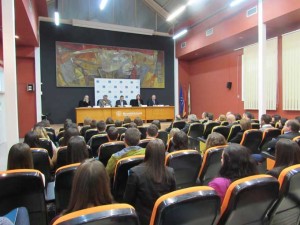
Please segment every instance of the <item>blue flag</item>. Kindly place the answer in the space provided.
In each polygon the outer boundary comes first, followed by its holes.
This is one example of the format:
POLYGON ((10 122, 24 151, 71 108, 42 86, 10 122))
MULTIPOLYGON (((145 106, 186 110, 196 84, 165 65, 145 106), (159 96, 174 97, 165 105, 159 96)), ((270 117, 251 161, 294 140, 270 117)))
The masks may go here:
POLYGON ((180 85, 179 101, 179 112, 182 117, 184 117, 186 113, 185 110, 185 102, 183 94, 182 86, 180 85))

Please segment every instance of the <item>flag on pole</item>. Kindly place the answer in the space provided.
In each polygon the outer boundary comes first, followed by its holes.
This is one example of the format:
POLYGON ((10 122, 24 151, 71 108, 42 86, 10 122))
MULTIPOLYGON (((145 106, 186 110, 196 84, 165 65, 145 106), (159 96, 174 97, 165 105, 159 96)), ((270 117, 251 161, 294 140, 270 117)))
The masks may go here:
POLYGON ((182 117, 184 117, 186 115, 185 108, 185 102, 183 92, 182 86, 180 85, 179 101, 179 112, 182 117))

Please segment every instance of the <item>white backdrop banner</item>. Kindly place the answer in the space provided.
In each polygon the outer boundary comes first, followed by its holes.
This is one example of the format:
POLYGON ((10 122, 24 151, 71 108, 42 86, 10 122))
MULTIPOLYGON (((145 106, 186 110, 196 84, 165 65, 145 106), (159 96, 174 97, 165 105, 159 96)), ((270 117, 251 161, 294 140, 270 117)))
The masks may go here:
POLYGON ((138 79, 119 79, 95 78, 94 82, 95 86, 94 85, 95 97, 95 104, 96 106, 98 100, 103 98, 103 95, 107 95, 109 100, 111 100, 112 106, 114 107, 116 102, 120 97, 122 94, 128 105, 130 104, 130 99, 135 99, 137 94, 140 94, 140 80, 138 79))

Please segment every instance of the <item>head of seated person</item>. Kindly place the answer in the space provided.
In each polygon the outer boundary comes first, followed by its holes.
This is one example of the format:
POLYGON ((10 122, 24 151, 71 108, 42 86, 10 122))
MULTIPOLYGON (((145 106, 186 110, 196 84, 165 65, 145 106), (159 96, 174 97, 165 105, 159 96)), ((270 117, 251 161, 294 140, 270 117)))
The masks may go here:
POLYGON ((96 120, 92 120, 90 124, 91 129, 96 129, 97 127, 97 121, 96 120))
POLYGON ((106 123, 102 120, 101 120, 97 122, 97 127, 98 133, 105 133, 106 127, 106 123))
POLYGON ((157 126, 157 127, 159 131, 161 129, 161 125, 159 120, 153 120, 151 124, 153 124, 157 126))
POLYGON ((81 136, 72 136, 69 141, 67 147, 67 164, 80 163, 82 162, 89 157, 87 146, 83 137, 81 136))
POLYGON ((105 122, 107 124, 114 124, 115 123, 113 119, 110 117, 108 117, 105 122))
POLYGON ((136 128, 128 128, 125 133, 124 141, 126 146, 126 147, 131 146, 137 146, 140 140, 141 135, 140 131, 136 128))
POLYGON ((208 135, 208 137, 206 141, 206 146, 205 151, 210 148, 213 147, 217 146, 226 145, 227 143, 226 139, 225 138, 222 134, 216 132, 212 132, 212 133, 208 135))
POLYGON ((115 127, 122 127, 122 121, 118 120, 115 120, 115 127))
POLYGON ((176 132, 173 137, 172 142, 173 140, 174 150, 183 150, 188 149, 188 137, 186 133, 182 131, 178 131, 180 132, 176 132))
POLYGON ((117 141, 117 140, 119 136, 118 129, 116 127, 112 126, 110 127, 109 128, 107 132, 107 134, 109 142, 116 141, 117 141))
POLYGON ((128 128, 137 128, 137 124, 134 122, 130 122, 128 128))
POLYGON ((83 126, 90 126, 92 120, 89 118, 85 118, 83 124, 83 126))
POLYGON ((125 116, 123 122, 123 124, 130 123, 131 123, 131 118, 127 116, 125 116))
POLYGON ((186 122, 191 123, 198 122, 198 119, 196 115, 195 114, 191 114, 189 115, 188 116, 188 121, 186 122))
POLYGON ((27 145, 31 148, 36 148, 40 147, 39 141, 39 137, 37 133, 38 132, 32 131, 28 131, 30 132, 27 132, 24 138, 24 143, 29 144, 27 145))
POLYGON ((134 123, 138 126, 143 126, 143 121, 140 117, 136 117, 134 120, 134 123))
POLYGON ((79 131, 77 127, 75 128, 76 127, 71 127, 67 129, 64 133, 64 138, 63 145, 66 146, 67 146, 69 141, 71 137, 75 136, 79 136, 80 135, 79 131))
POLYGON ((240 120, 240 122, 241 130, 244 131, 248 130, 252 128, 251 121, 247 119, 244 118, 240 120))
POLYGON ((73 123, 71 119, 67 118, 64 122, 64 130, 67 130, 71 125, 72 127, 72 123, 73 123))
POLYGON ((49 140, 50 140, 50 139, 45 128, 42 126, 36 126, 35 125, 34 130, 37 134, 39 138, 45 138, 49 140))
POLYGON ((300 148, 298 144, 294 141, 287 139, 282 138, 276 143, 275 150, 275 164, 272 170, 271 170, 267 173, 277 178, 279 177, 281 171, 287 167, 297 164, 300 164, 300 148))
POLYGON ((236 116, 233 114, 228 114, 226 117, 226 119, 228 123, 229 124, 233 124, 236 120, 236 116))
POLYGON ((14 144, 10 149, 8 156, 7 167, 8 170, 19 169, 32 169, 34 168, 33 164, 33 160, 31 151, 29 146, 25 143, 17 143, 19 144, 14 144))
POLYGON ((245 112, 243 115, 243 119, 252 120, 254 117, 251 112, 245 112))
POLYGON ((236 122, 238 120, 240 120, 242 119, 242 117, 239 113, 235 113, 237 114, 234 114, 236 122))
POLYGON ((175 133, 179 132, 181 130, 178 128, 172 128, 169 134, 169 139, 173 138, 175 133))
POLYGON ((110 190, 110 183, 109 178, 106 172, 105 168, 102 163, 95 159, 88 159, 81 164, 77 169, 75 173, 72 185, 72 190, 69 203, 67 209, 62 212, 62 215, 83 209, 102 205, 111 204, 113 200, 110 190))
POLYGON ((290 120, 286 121, 286 122, 283 128, 285 133, 288 132, 299 133, 300 124, 299 124, 298 120, 294 119, 292 120, 290 120))
POLYGON ((146 133, 146 138, 156 138, 158 135, 158 129, 156 125, 152 124, 148 126, 146 133))

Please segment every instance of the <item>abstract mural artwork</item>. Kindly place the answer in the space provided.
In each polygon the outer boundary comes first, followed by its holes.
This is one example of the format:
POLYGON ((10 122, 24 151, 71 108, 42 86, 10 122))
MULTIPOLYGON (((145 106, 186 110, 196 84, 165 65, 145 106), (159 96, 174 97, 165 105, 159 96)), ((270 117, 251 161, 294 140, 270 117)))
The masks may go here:
POLYGON ((163 51, 143 49, 139 49, 119 47, 106 46, 60 42, 56 42, 56 79, 57 87, 94 87, 94 78, 123 79, 140 79, 140 84, 141 88, 165 88, 165 76, 164 53, 163 51))

